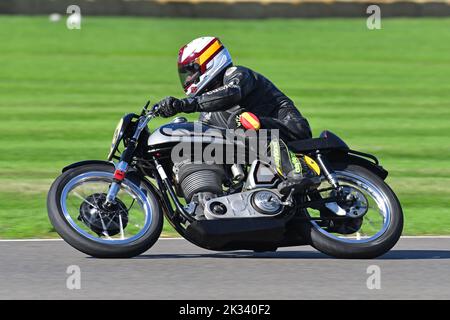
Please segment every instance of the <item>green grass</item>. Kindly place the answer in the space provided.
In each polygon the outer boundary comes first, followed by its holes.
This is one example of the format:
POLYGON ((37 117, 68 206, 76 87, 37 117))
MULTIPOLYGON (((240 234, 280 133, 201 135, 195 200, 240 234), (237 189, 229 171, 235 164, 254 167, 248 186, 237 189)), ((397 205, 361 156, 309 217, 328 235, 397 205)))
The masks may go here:
MULTIPOLYGON (((64 22, 50 23, 46 17, 0 17, 0 146, 0 238, 56 237, 47 219, 45 200, 49 185, 64 165, 83 159, 105 159, 116 121, 125 113, 138 111, 148 97, 154 102, 167 95, 182 96, 176 72, 176 54, 181 45, 200 35, 211 34, 221 37, 232 53, 236 63, 248 66, 264 74, 295 101, 300 110, 310 121, 315 135, 328 128, 341 136, 355 149, 376 154, 391 173, 387 181, 397 193, 403 205, 406 221, 404 234, 450 234, 450 19, 383 19, 383 30, 368 31, 364 19, 275 20, 246 21, 127 18, 85 18, 81 30, 67 30, 64 22)), ((166 225, 165 234, 171 233, 166 225)))

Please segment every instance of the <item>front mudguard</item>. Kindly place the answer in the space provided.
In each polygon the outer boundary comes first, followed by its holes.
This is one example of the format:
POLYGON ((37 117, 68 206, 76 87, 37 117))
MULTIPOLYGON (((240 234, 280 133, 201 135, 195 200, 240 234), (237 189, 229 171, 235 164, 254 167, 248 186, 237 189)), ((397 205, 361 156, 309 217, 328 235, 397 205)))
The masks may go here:
MULTIPOLYGON (((94 164, 102 164, 109 165, 114 168, 115 168, 115 164, 111 161, 97 160, 84 160, 74 163, 73 163, 63 168, 62 171, 63 173, 71 169, 82 166, 94 164)), ((127 179, 128 179, 136 183, 140 179, 142 179, 145 183, 150 185, 154 188, 152 184, 143 177, 138 175, 138 172, 132 169, 127 172, 127 179)))
MULTIPOLYGON (((134 182, 135 184, 140 185, 141 182, 144 183, 146 188, 156 196, 160 204, 164 204, 162 197, 161 192, 149 181, 141 174, 133 169, 126 172, 126 178, 134 182)), ((115 168, 115 164, 111 161, 97 160, 84 160, 82 161, 76 162, 64 167, 62 170, 63 173, 71 169, 82 166, 94 164, 102 164, 109 165, 113 168, 115 168)), ((166 211, 165 207, 163 205, 163 210, 166 211)))
POLYGON ((63 173, 71 169, 82 166, 92 164, 103 164, 110 165, 113 167, 115 166, 113 162, 112 161, 94 160, 86 160, 82 161, 76 162, 64 167, 62 170, 62 174, 63 173))
POLYGON ((326 154, 326 156, 331 165, 339 163, 352 164, 360 166, 370 171, 378 176, 382 179, 385 180, 388 175, 388 171, 384 169, 381 165, 379 165, 378 161, 373 155, 367 154, 350 150, 348 151, 336 151, 326 154), (368 160, 371 159, 372 161, 368 160))

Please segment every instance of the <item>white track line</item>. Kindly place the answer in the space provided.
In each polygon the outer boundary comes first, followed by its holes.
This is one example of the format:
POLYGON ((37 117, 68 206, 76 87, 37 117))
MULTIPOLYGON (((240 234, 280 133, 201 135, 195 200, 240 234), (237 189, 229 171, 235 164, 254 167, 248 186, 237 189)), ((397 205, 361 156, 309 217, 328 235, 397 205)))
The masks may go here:
POLYGON ((450 239, 450 236, 448 235, 442 235, 440 236, 401 236, 401 238, 408 239, 450 239))
POLYGON ((62 239, 0 239, 0 242, 48 242, 63 241, 62 239))
MULTIPOLYGON (((52 242, 63 241, 63 239, 0 239, 0 242, 52 242)), ((180 237, 178 238, 159 238, 159 240, 181 240, 185 239, 180 237)))
MULTIPOLYGON (((0 242, 48 242, 63 241, 63 239, 0 239, 0 242)), ((400 238, 405 239, 450 239, 450 235, 441 236, 403 236, 400 238)), ((158 240, 184 240, 184 238, 180 237, 176 238, 172 237, 168 237, 168 238, 163 237, 158 240)))

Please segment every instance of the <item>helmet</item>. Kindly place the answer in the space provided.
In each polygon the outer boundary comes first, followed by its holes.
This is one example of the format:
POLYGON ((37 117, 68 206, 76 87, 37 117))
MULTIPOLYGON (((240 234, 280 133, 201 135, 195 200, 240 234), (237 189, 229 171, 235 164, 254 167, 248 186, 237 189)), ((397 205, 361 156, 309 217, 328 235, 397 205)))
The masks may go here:
POLYGON ((218 38, 214 37, 202 37, 193 40, 179 50, 178 61, 178 69, 180 80, 184 90, 187 95, 193 97, 200 93, 215 81, 222 71, 232 64, 231 56, 226 48, 222 44, 218 38))

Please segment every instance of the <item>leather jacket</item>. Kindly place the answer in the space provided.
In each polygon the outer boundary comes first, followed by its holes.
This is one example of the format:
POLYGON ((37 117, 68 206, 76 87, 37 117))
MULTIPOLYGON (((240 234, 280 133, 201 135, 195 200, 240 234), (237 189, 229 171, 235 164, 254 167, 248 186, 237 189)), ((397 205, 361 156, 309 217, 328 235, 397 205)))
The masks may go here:
POLYGON ((229 117, 238 109, 243 109, 251 112, 260 118, 262 124, 267 123, 272 130, 274 126, 289 134, 288 140, 309 138, 312 134, 308 123, 295 106, 292 100, 283 93, 269 80, 262 75, 248 68, 241 66, 230 66, 222 73, 223 81, 221 86, 201 94, 193 99, 190 112, 201 112, 199 120, 215 126, 223 127, 227 127, 229 117), (289 133, 293 130, 293 134, 289 133))

